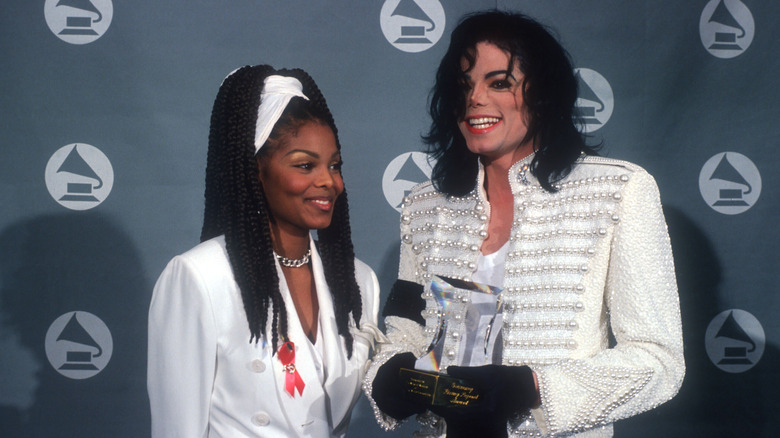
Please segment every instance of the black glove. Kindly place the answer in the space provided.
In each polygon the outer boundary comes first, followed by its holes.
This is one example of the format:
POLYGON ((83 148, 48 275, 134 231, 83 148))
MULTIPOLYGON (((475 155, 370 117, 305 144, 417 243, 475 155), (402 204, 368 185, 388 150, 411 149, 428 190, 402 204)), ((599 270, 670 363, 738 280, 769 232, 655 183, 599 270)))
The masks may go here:
POLYGON ((455 417, 445 418, 446 426, 446 438, 508 438, 507 422, 495 422, 489 423, 485 421, 466 420, 456 416, 455 417))
POLYGON ((399 372, 401 368, 406 368, 413 369, 416 359, 412 353, 408 352, 396 355, 390 358, 386 363, 379 367, 378 371, 372 384, 372 396, 376 403, 378 408, 385 413, 400 421, 409 416, 421 413, 425 411, 427 407, 418 403, 405 399, 402 385, 399 376, 399 372))
POLYGON ((447 374, 465 381, 476 388, 480 396, 478 400, 466 407, 447 407, 435 406, 430 409, 438 415, 443 417, 447 423, 447 438, 474 437, 474 436, 495 438, 507 437, 506 422, 513 414, 526 412, 537 403, 538 397, 531 368, 524 366, 487 365, 478 367, 467 367, 451 366, 447 368, 447 374))

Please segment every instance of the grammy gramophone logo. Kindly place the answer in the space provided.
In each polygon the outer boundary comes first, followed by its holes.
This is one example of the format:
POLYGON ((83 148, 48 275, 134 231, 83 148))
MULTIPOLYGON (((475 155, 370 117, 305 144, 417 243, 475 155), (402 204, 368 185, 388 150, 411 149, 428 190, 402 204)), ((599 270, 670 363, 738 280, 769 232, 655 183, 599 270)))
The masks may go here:
POLYGON ((52 32, 63 41, 77 45, 90 43, 96 40, 106 32, 112 20, 113 12, 113 6, 111 0, 46 0, 44 7, 44 13, 47 24, 52 32))
POLYGON ((444 10, 439 0, 385 0, 380 13, 380 26, 385 37, 394 47, 405 52, 421 52, 433 46, 443 35, 446 19, 444 10))
POLYGON ((54 369, 61 374, 72 379, 83 379, 91 377, 103 370, 110 360, 113 349, 113 341, 110 331, 100 318, 88 312, 82 311, 74 311, 62 315, 53 322, 46 333, 45 347, 48 360, 54 369))
POLYGON ((585 133, 596 131, 605 125, 611 116, 614 108, 614 94, 607 80, 600 74, 593 70, 585 68, 577 68, 575 71, 575 76, 578 82, 578 98, 576 102, 576 120, 580 126, 581 131, 585 133))
POLYGON ((432 170, 432 164, 428 160, 428 155, 421 152, 408 152, 398 156, 389 163, 384 172, 382 182, 382 186, 385 197, 388 203, 399 212, 404 198, 415 185, 429 180, 432 170))
POLYGON ((74 210, 87 210, 95 207, 104 201, 108 196, 113 186, 114 176, 113 169, 109 160, 100 150, 93 146, 83 143, 74 143, 63 147, 54 153, 47 164, 45 172, 45 182, 51 196, 59 203, 65 207, 74 210))
POLYGON ((755 31, 755 24, 751 13, 747 6, 740 0, 710 0, 704 8, 701 15, 699 25, 700 36, 705 49, 711 54, 719 58, 733 58, 744 52, 751 45, 755 31))
POLYGON ((765 344, 765 333, 759 321, 751 313, 738 309, 731 309, 721 313, 713 319, 709 325, 705 334, 705 347, 710 360, 721 370, 732 373, 738 373, 746 371, 756 365, 764 352, 765 344))
POLYGON ((762 186, 761 177, 757 167, 748 157, 736 152, 723 152, 712 157, 705 163, 700 172, 699 179, 699 186, 702 197, 711 208, 720 213, 731 215, 742 213, 752 207, 757 201, 760 195, 762 186))

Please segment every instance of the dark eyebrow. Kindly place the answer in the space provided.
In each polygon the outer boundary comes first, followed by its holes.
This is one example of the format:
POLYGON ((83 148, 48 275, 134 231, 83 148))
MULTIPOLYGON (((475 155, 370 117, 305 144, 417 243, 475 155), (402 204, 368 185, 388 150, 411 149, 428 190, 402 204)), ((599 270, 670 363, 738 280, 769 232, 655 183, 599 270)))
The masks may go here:
MULTIPOLYGON (((511 78, 516 81, 518 81, 509 70, 495 70, 485 74, 485 79, 491 78, 495 76, 503 75, 503 76, 511 78)), ((468 72, 463 72, 462 78, 467 81, 471 80, 471 76, 468 72)))
MULTIPOLYGON (((286 156, 293 155, 291 154, 298 153, 303 153, 312 157, 313 158, 318 159, 320 158, 319 154, 316 153, 308 150, 302 149, 294 149, 289 151, 284 155, 286 156)), ((340 159, 340 151, 337 151, 332 154, 331 159, 333 160, 340 159)))
POLYGON ((301 149, 294 149, 289 151, 284 155, 288 156, 298 152, 306 154, 314 158, 320 158, 319 155, 313 152, 307 150, 301 149))
POLYGON ((495 70, 497 71, 492 71, 487 73, 485 76, 486 79, 496 76, 501 75, 505 75, 503 76, 509 77, 516 81, 517 79, 512 75, 511 71, 507 70, 495 70))

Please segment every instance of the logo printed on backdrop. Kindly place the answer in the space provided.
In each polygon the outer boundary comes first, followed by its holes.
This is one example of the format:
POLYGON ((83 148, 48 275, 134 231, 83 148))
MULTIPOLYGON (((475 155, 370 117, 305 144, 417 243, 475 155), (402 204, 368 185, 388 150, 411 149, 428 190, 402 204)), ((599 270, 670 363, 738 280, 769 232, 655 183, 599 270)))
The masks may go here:
POLYGON ((733 215, 741 213, 752 207, 758 200, 762 186, 760 173, 754 163, 744 155, 734 152, 723 152, 711 157, 702 167, 699 177, 699 186, 702 197, 709 206, 719 213, 733 215))
POLYGON ((61 148, 54 153, 47 164, 45 171, 45 182, 51 196, 60 204, 67 208, 74 210, 87 210, 95 207, 104 201, 108 196, 112 188, 114 179, 113 169, 109 160, 101 151, 93 146, 82 143, 74 143, 61 148))
POLYGON ((436 44, 443 34, 446 20, 444 9, 438 0, 385 0, 380 13, 380 26, 385 37, 393 46, 402 51, 415 53, 424 51, 436 44))
POLYGON ((578 82, 578 98, 576 102, 577 118, 581 126, 582 132, 587 133, 595 131, 599 129, 605 125, 611 116, 614 108, 614 95, 611 87, 607 80, 600 74, 593 70, 585 68, 576 68, 575 75, 578 82))
POLYGON ((45 338, 45 348, 48 360, 54 369, 64 376, 73 379, 84 379, 92 377, 104 369, 110 360, 113 350, 113 341, 110 331, 101 319, 91 313, 83 311, 75 311, 61 315, 50 325, 45 338))
POLYGON ((733 58, 744 52, 751 45, 755 32, 755 25, 752 14, 746 5, 739 0, 710 0, 704 8, 700 17, 699 28, 702 44, 709 53, 718 58, 733 58))
POLYGON ((410 192, 411 188, 418 184, 429 180, 432 172, 432 167, 428 160, 428 155, 421 152, 410 152, 399 155, 389 163, 383 175, 382 184, 383 191, 387 201, 393 208, 400 212, 403 199, 410 192))
POLYGON ((761 358, 765 347, 765 333, 759 321, 751 313, 738 309, 731 309, 723 312, 716 316, 710 323, 705 334, 705 348, 710 359, 720 370, 731 373, 740 373, 746 371, 756 365, 761 358))
POLYGON ((80 45, 90 43, 101 37, 107 30, 111 23, 113 15, 113 6, 111 0, 46 0, 44 6, 44 13, 47 24, 51 31, 59 38, 67 43, 80 45))

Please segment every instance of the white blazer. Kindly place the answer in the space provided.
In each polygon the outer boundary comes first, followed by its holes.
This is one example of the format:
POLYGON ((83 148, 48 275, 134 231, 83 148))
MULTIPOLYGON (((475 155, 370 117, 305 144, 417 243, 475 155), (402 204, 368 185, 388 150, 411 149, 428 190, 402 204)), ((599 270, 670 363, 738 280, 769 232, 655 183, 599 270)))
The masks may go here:
MULTIPOLYGON (((311 346, 303 332, 285 282, 280 281, 280 291, 285 298, 289 337, 296 345, 296 366, 306 384, 302 395, 290 396, 284 389, 284 371, 270 341, 270 331, 258 342, 249 343, 250 333, 242 300, 229 263, 223 236, 202 243, 171 261, 160 276, 154 290, 149 313, 148 374, 147 384, 152 414, 152 436, 160 438, 188 437, 341 437, 345 435, 352 409, 359 395, 360 383, 370 362, 369 357, 374 340, 381 335, 376 325, 379 301, 379 286, 374 272, 360 260, 355 260, 356 278, 361 291, 363 313, 359 332, 350 319, 350 327, 354 340, 352 357, 348 360, 343 338, 338 335, 333 306, 320 258, 312 241, 312 266, 319 304, 323 350, 324 380, 320 385, 311 346)), ((277 272, 280 279, 285 278, 277 262, 277 272)))

